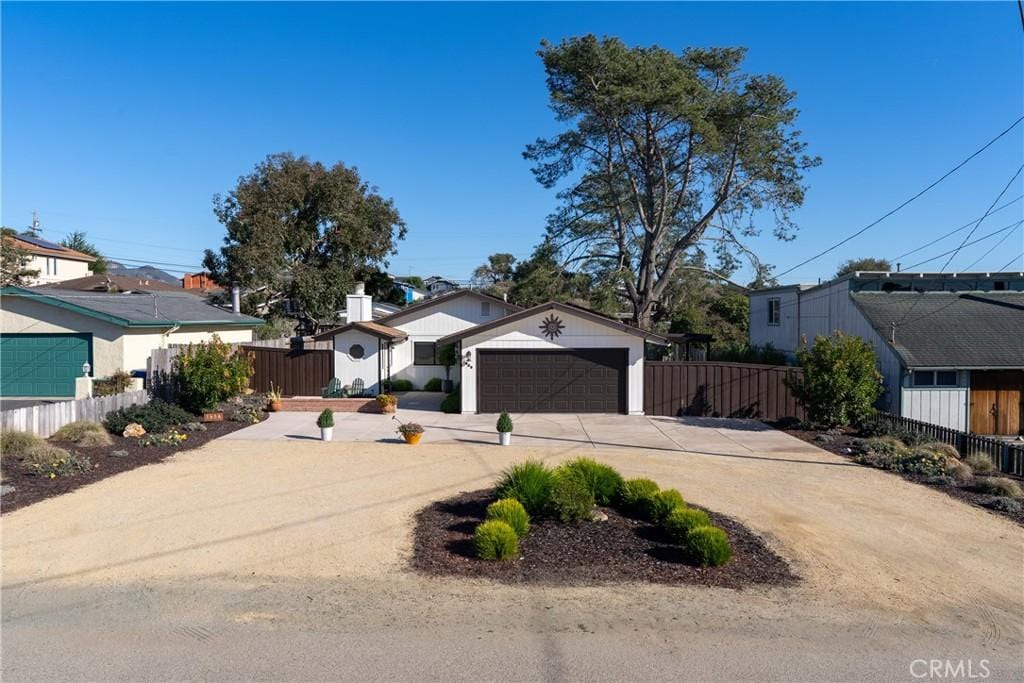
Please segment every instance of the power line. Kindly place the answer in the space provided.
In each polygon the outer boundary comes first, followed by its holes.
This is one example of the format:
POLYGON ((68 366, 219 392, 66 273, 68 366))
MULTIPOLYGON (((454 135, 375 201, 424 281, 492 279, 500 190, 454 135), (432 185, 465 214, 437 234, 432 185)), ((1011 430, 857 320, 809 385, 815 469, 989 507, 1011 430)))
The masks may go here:
POLYGON ((844 244, 854 239, 899 211, 928 192, 979 155, 1012 130, 1024 120, 1022 115, 1007 128, 929 185, 896 207, 839 242, 775 276, 781 277, 833 251, 844 244))
MULTIPOLYGON (((1005 271, 1009 268, 1019 259, 1024 259, 1024 252, 1022 252, 1016 256, 1012 259, 1009 262, 999 269, 1001 271, 1005 271)), ((1024 268, 1024 262, 1022 262, 1022 268, 1024 268)))
POLYGON ((1013 231, 1008 232, 987 251, 980 257, 964 269, 969 272, 973 267, 983 260, 1003 243, 1009 236, 1013 234, 1013 231))
MULTIPOLYGON (((919 266, 954 253, 964 246, 970 246, 979 243, 997 235, 1017 227, 1024 223, 1024 219, 1013 224, 997 230, 955 249, 947 251, 920 262, 916 263, 911 266, 908 266, 906 270, 911 270, 919 266)), ((941 270, 938 274, 942 274, 941 270)))
POLYGON ((1001 191, 985 213, 975 226, 971 230, 964 239, 960 246, 953 252, 940 271, 944 272, 951 262, 967 242, 984 220, 992 211, 995 206, 1000 200, 1005 193, 1024 169, 1024 164, 1022 164, 1001 191))
MULTIPOLYGON (((939 242, 952 235, 980 222, 983 219, 980 217, 967 223, 962 226, 947 233, 921 246, 911 250, 893 258, 892 261, 897 261, 905 257, 922 250, 939 242)), ((1008 207, 1024 198, 1024 195, 1019 195, 1014 199, 993 210, 992 214, 996 213, 1008 207)))

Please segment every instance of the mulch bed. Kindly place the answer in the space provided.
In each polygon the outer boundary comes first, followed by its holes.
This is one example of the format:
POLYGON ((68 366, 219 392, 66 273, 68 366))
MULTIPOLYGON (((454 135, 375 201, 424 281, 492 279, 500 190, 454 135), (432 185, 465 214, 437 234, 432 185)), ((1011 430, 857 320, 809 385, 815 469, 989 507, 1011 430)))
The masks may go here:
POLYGON ((472 541, 474 528, 484 519, 486 506, 494 500, 494 489, 467 492, 432 504, 417 513, 411 564, 414 569, 431 575, 482 578, 513 584, 594 585, 621 582, 647 582, 661 584, 693 584, 734 588, 755 585, 790 585, 799 580, 785 561, 769 549, 761 538, 733 519, 706 510, 714 522, 728 534, 734 551, 732 560, 726 566, 705 568, 691 564, 680 547, 669 544, 657 528, 649 523, 624 516, 611 508, 598 508, 608 516, 607 521, 586 521, 571 525, 544 519, 531 523, 530 531, 520 542, 520 559, 495 563, 474 557, 472 541))
POLYGON ((69 476, 50 478, 29 474, 19 458, 14 455, 3 455, 0 464, 3 474, 3 484, 13 486, 14 490, 4 494, 0 500, 0 513, 5 514, 47 498, 64 494, 86 485, 125 471, 161 461, 176 453, 197 448, 216 438, 249 426, 242 422, 225 421, 206 423, 206 431, 188 433, 188 439, 180 446, 141 446, 138 439, 112 435, 113 445, 87 448, 56 441, 50 442, 65 449, 88 457, 94 466, 92 470, 69 476), (110 455, 116 451, 126 451, 128 455, 118 456, 110 455))
MULTIPOLYGON (((836 429, 826 432, 794 428, 771 422, 766 423, 772 426, 817 447, 854 461, 857 449, 855 447, 858 436, 856 430, 850 428, 836 429)), ((880 470, 939 491, 964 502, 1009 519, 1024 527, 1024 511, 1010 512, 991 508, 987 505, 994 500, 993 496, 977 492, 966 487, 931 481, 929 477, 923 475, 885 470, 880 470)), ((1014 479, 1019 483, 1024 484, 1020 479, 1007 474, 994 473, 995 475, 1014 479)))

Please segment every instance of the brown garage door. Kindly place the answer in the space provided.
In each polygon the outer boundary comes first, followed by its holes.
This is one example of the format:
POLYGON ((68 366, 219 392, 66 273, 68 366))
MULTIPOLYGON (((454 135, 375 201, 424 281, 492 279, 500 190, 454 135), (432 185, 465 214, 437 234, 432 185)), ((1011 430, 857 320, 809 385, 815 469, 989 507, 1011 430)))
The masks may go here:
POLYGON ((505 410, 512 412, 562 412, 625 413, 627 409, 626 395, 628 350, 615 348, 597 349, 545 350, 482 350, 478 352, 477 392, 478 412, 493 413, 505 410))

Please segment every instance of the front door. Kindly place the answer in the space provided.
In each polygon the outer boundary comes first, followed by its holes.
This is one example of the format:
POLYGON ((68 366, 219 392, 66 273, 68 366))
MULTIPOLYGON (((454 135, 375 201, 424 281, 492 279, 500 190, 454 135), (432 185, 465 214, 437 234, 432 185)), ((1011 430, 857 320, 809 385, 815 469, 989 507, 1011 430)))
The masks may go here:
POLYGON ((1018 435, 1022 428, 1022 397, 1024 397, 1024 371, 975 371, 971 373, 970 402, 970 431, 977 434, 1008 435, 1018 435))

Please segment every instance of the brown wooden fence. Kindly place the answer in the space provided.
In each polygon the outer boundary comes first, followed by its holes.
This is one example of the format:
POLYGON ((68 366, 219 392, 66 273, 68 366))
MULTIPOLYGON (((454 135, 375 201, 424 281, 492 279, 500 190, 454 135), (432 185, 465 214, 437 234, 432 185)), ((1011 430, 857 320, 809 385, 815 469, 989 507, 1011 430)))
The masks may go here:
POLYGON ((265 392, 271 389, 271 382, 274 388, 286 396, 320 396, 321 390, 327 386, 333 374, 333 350, 311 349, 297 351, 286 348, 244 347, 252 355, 254 372, 251 385, 256 392, 265 392))
POLYGON ((789 417, 804 419, 805 413, 784 383, 787 373, 801 374, 802 370, 793 367, 719 362, 646 361, 644 373, 644 410, 647 415, 680 416, 685 415, 754 418, 771 420, 789 417))

